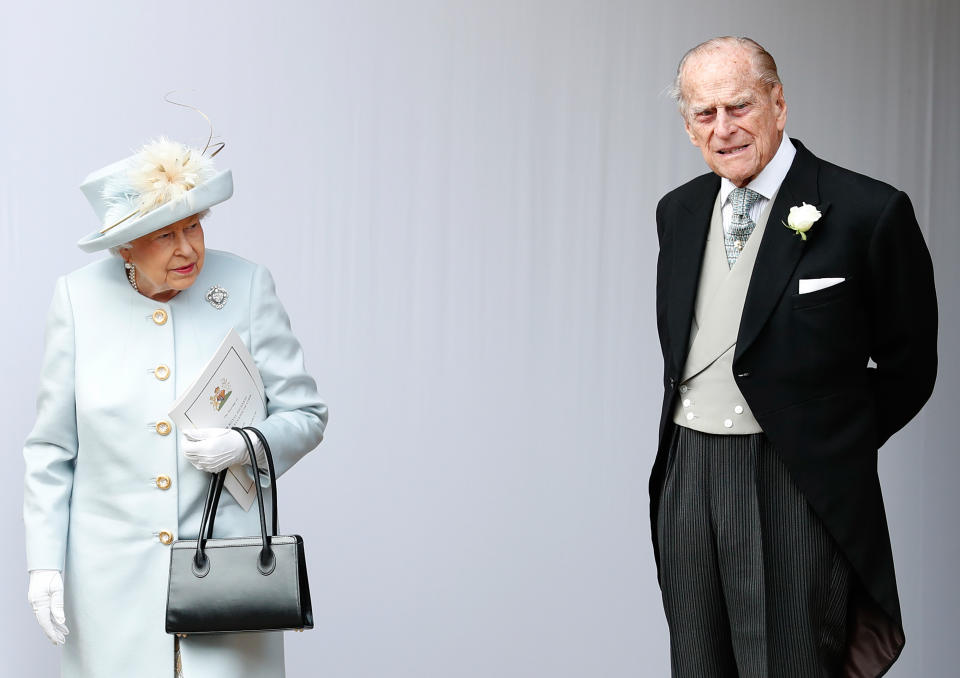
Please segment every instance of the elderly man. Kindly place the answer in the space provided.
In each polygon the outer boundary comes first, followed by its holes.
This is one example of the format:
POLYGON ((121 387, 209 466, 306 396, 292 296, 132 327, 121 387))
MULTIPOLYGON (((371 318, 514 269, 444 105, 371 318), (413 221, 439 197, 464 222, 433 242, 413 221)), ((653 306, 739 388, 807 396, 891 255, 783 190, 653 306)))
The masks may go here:
POLYGON ((752 39, 727 37, 710 40, 688 51, 679 66, 674 90, 687 133, 712 171, 668 193, 658 206, 657 322, 664 360, 664 395, 658 453, 650 482, 652 524, 665 610, 670 629, 673 676, 688 677, 790 678, 882 675, 899 656, 904 640, 889 538, 877 472, 877 449, 918 412, 931 393, 936 374, 936 299, 930 258, 907 195, 888 185, 825 162, 784 133, 788 110, 773 57, 752 39))

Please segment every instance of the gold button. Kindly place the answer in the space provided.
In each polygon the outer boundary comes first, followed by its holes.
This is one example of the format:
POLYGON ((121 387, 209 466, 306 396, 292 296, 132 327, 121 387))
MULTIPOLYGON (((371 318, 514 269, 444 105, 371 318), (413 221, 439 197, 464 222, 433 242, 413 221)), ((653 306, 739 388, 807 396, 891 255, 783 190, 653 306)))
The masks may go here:
POLYGON ((156 378, 161 381, 165 381, 170 375, 170 369, 165 365, 161 364, 154 369, 154 373, 156 378))
POLYGON ((156 423, 155 427, 156 431, 159 435, 164 436, 168 435, 171 431, 171 425, 165 421, 161 421, 156 423))
POLYGON ((171 544, 173 541, 173 536, 170 532, 166 531, 161 531, 158 535, 159 540, 162 544, 167 545, 171 544))
POLYGON ((156 478, 156 486, 161 490, 168 490, 171 486, 171 480, 169 476, 161 475, 156 478))
POLYGON ((153 321, 158 325, 162 325, 166 323, 168 316, 167 312, 162 309, 158 309, 153 312, 152 317, 153 321))

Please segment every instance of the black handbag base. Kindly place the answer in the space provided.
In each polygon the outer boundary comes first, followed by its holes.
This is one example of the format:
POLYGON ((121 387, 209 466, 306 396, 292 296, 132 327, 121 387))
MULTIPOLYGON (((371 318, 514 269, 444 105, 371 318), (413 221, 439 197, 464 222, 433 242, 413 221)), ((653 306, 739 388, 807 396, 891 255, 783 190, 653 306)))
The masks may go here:
POLYGON ((306 574, 297 565, 304 562, 302 538, 298 535, 270 537, 276 564, 271 574, 262 574, 257 566, 262 544, 261 537, 209 539, 205 545, 208 566, 200 571, 194 564, 197 540, 177 540, 171 546, 171 561, 166 622, 166 633, 199 634, 308 629, 314 625, 306 574), (186 603, 178 608, 178 601, 186 603))

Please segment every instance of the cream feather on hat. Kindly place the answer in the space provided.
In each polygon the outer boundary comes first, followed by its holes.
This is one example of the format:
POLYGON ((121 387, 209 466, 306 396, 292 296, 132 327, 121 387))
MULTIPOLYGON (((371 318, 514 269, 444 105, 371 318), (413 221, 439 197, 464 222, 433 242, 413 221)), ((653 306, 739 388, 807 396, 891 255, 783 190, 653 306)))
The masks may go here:
POLYGON ((162 138, 147 144, 134 155, 91 173, 79 187, 92 206, 102 226, 76 243, 85 252, 94 252, 123 244, 200 212, 231 197, 233 190, 231 170, 216 171, 211 157, 204 156, 204 151, 162 138))

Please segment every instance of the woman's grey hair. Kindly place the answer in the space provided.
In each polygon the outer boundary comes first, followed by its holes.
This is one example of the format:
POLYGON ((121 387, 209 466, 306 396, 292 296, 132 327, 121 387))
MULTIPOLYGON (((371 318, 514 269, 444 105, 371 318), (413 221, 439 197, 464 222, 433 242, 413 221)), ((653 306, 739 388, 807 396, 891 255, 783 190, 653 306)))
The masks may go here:
MULTIPOLYGON (((110 248, 108 250, 110 254, 117 257, 121 257, 120 251, 125 250, 132 249, 132 244, 128 242, 110 248)), ((210 209, 206 209, 199 213, 198 212, 199 219, 202 221, 207 218, 210 212, 210 209)))
POLYGON ((109 248, 109 253, 114 256, 119 257, 121 256, 120 251, 130 249, 132 248, 131 242, 129 242, 109 248))
POLYGON ((782 84, 777 69, 775 61, 771 54, 757 42, 747 37, 722 36, 710 39, 688 50, 680 60, 674 82, 669 91, 670 95, 677 103, 681 114, 686 116, 687 110, 687 102, 684 97, 683 86, 683 74, 686 63, 691 57, 698 56, 709 52, 732 47, 739 47, 745 49, 750 53, 753 67, 756 77, 763 87, 768 88, 782 84))

